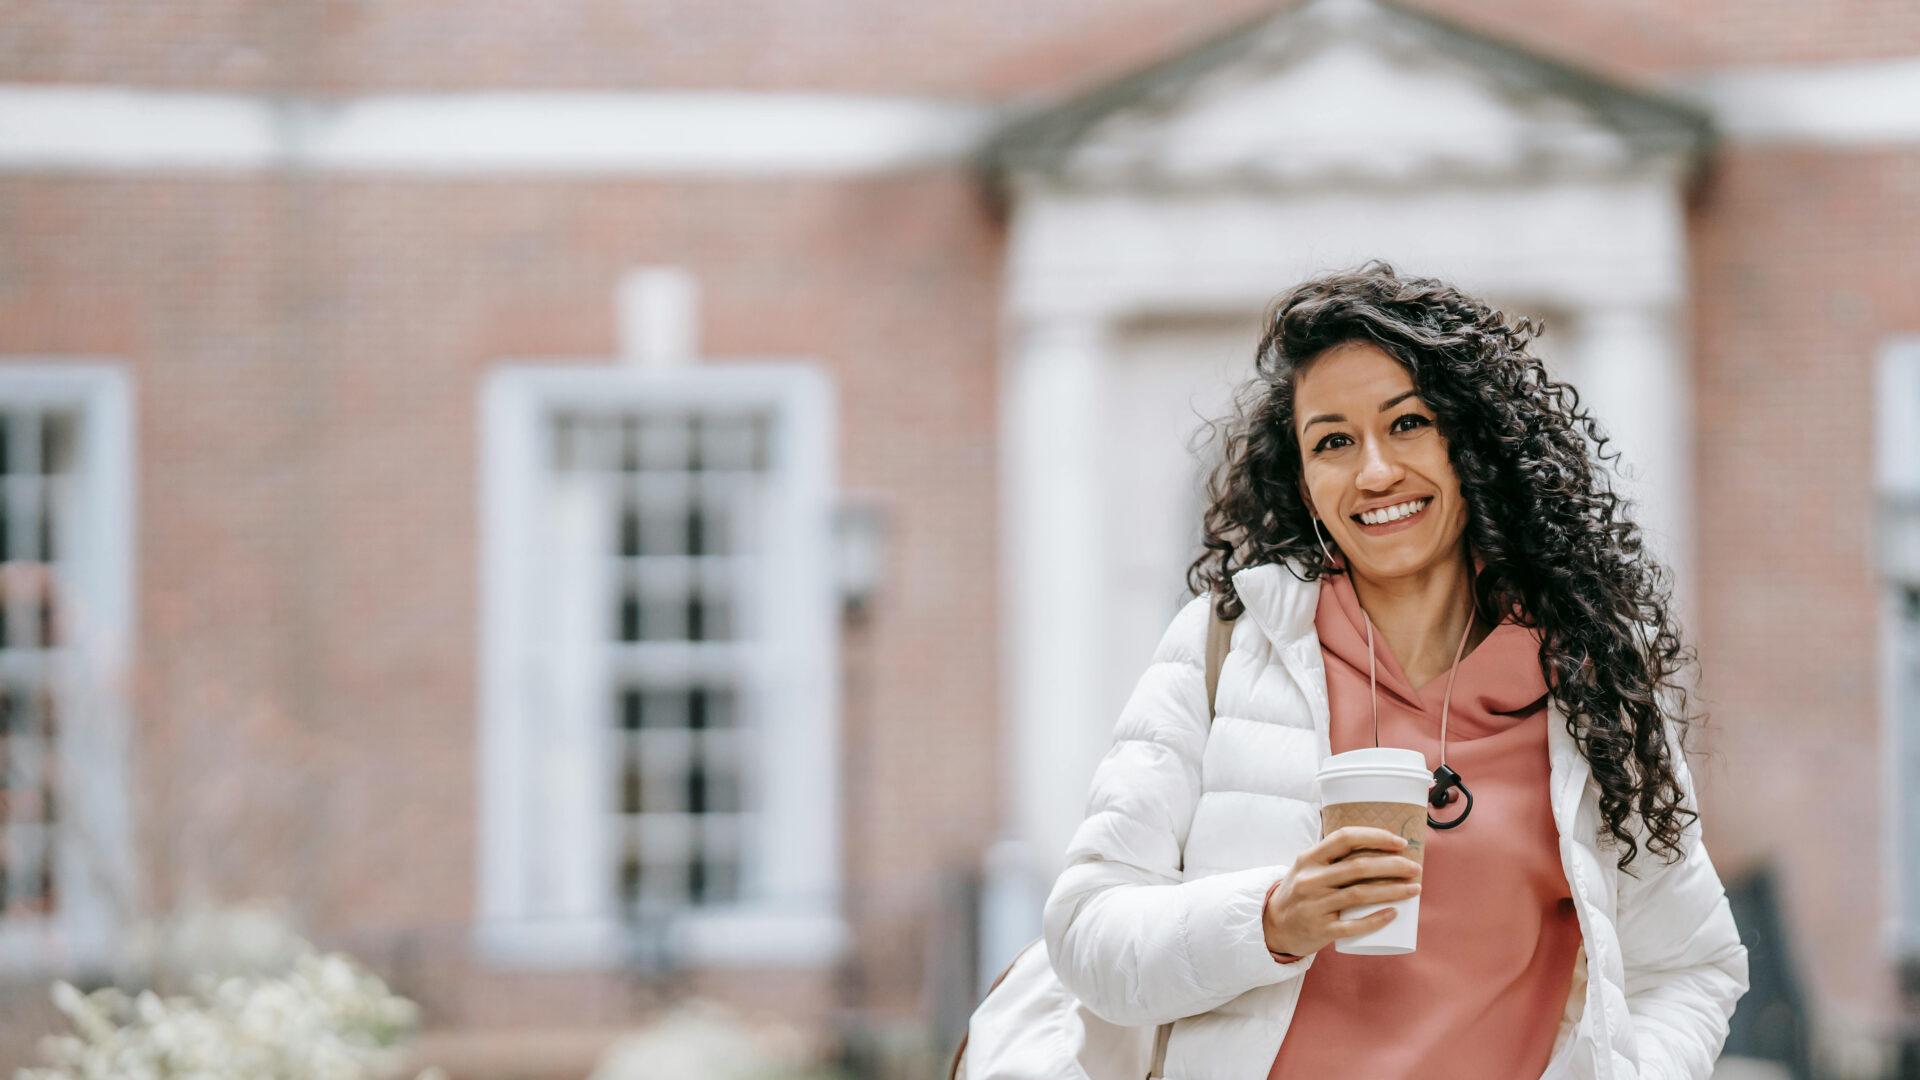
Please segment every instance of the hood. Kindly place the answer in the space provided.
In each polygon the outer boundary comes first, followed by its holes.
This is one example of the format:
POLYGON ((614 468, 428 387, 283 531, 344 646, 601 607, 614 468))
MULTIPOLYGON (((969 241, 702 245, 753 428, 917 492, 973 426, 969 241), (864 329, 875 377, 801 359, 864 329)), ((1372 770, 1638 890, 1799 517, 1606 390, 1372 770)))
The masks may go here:
MULTIPOLYGON (((1295 560, 1246 567, 1231 577, 1248 615, 1271 641, 1281 662, 1292 672, 1315 709, 1322 754, 1328 753, 1325 677, 1315 620, 1321 582, 1304 580, 1305 569, 1295 560)), ((1556 697, 1547 695, 1549 747, 1552 766, 1550 789, 1553 811, 1563 839, 1572 834, 1579 793, 1590 784, 1591 769, 1568 727, 1567 719, 1556 697)))

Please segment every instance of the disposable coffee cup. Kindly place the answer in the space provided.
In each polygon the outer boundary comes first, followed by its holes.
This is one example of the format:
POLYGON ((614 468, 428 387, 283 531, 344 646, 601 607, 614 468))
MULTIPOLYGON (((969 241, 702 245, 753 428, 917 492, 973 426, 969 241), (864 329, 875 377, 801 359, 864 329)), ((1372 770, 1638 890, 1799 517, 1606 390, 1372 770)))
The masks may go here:
MULTIPOLYGON (((1372 826, 1394 833, 1409 841, 1400 854, 1422 865, 1427 828, 1428 792, 1435 779, 1420 751, 1400 748, 1365 748, 1328 756, 1316 776, 1322 807, 1322 838, 1345 826, 1372 826)), ((1398 913, 1380 929, 1334 942, 1337 952, 1360 955, 1400 955, 1415 952, 1417 941, 1419 894, 1398 901, 1358 905, 1338 912, 1342 920, 1359 919, 1389 906, 1398 913)), ((1363 856, 1376 849, 1360 849, 1347 857, 1363 856)))

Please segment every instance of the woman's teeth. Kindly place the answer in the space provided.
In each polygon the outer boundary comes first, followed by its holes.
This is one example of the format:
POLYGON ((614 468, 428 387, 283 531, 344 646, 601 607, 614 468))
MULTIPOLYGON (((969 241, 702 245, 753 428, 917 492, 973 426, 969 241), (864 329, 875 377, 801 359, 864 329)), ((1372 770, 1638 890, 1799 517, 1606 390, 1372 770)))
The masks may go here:
POLYGON ((1425 508, 1430 499, 1418 499, 1386 508, 1357 515, 1361 522, 1368 525, 1378 525, 1390 523, 1412 515, 1425 508))

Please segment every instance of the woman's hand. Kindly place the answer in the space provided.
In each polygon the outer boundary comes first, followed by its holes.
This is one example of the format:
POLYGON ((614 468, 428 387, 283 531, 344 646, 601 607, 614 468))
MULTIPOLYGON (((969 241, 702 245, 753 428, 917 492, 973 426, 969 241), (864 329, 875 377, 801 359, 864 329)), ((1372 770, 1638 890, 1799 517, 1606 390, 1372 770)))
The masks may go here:
POLYGON ((1270 892, 1263 916, 1266 945, 1271 952, 1307 956, 1333 941, 1364 934, 1382 927, 1397 915, 1391 907, 1354 920, 1339 920, 1338 912, 1360 905, 1395 902, 1418 894, 1422 865, 1402 855, 1408 841, 1393 833, 1376 827, 1348 826, 1336 830, 1300 856, 1277 887, 1270 892))

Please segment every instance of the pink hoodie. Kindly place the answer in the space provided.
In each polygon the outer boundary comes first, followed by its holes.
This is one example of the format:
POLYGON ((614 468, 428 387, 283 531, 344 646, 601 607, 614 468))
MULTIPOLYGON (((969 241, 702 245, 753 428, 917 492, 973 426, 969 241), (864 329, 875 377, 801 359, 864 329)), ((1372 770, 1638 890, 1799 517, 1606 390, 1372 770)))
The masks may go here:
MULTIPOLYGON (((1423 865, 1418 950, 1402 957, 1351 956, 1323 947, 1304 977, 1295 1016, 1269 1073, 1269 1080, 1319 1080, 1326 1077, 1529 1077, 1544 1071, 1571 983, 1581 933, 1561 863, 1548 797, 1547 686, 1538 661, 1539 635, 1508 619, 1460 660, 1448 714, 1447 760, 1475 795, 1471 818, 1455 830, 1429 830, 1423 865)), ((1347 574, 1324 577, 1315 619, 1327 672, 1333 753, 1373 745, 1365 622, 1347 574)), ((1422 750, 1431 769, 1439 764, 1439 725, 1448 679, 1444 671, 1416 692, 1375 626, 1381 745, 1422 750)), ((1433 813, 1442 821, 1457 816, 1461 801, 1433 813)))

